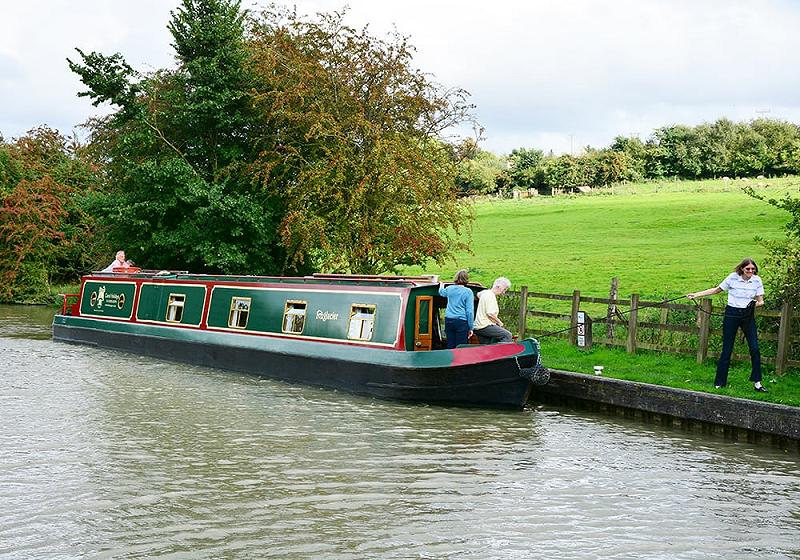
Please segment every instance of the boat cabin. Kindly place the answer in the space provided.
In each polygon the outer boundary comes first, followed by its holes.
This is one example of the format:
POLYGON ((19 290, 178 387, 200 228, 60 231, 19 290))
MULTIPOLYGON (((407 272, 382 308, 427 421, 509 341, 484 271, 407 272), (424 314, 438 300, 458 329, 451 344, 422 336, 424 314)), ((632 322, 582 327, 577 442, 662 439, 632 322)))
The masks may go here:
MULTIPOLYGON (((74 303, 65 305, 62 313, 115 322, 129 322, 182 329, 190 329, 387 348, 412 351, 425 351, 445 348, 444 321, 445 298, 438 295, 439 282, 437 276, 378 276, 317 274, 303 277, 284 277, 200 275, 177 272, 138 271, 134 272, 95 273, 82 279, 81 294, 71 296, 74 303)), ((468 286, 476 293, 483 287, 475 284, 468 286)))

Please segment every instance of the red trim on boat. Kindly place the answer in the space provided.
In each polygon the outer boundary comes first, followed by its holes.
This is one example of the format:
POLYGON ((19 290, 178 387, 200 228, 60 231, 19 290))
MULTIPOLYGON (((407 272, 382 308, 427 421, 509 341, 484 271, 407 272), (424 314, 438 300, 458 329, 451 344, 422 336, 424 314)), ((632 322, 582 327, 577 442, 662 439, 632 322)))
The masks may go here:
POLYGON ((468 365, 518 355, 524 352, 525 348, 524 344, 514 343, 508 344, 476 345, 473 347, 467 347, 457 348, 453 350, 452 366, 468 365))

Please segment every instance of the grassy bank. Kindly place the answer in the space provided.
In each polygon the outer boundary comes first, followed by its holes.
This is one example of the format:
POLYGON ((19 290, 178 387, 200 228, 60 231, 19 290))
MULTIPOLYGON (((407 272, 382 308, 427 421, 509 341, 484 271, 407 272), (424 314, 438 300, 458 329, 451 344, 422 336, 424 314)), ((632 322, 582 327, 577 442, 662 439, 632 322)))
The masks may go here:
POLYGON ((544 364, 552 368, 583 373, 592 374, 594 365, 603 365, 603 376, 659 385, 788 405, 800 406, 800 375, 793 371, 783 376, 776 376, 773 369, 765 366, 763 383, 770 393, 757 393, 749 380, 750 362, 733 362, 729 372, 728 386, 721 389, 714 389, 715 365, 714 359, 698 365, 692 357, 642 350, 633 355, 627 354, 624 349, 596 345, 589 351, 579 350, 563 339, 541 339, 544 364))

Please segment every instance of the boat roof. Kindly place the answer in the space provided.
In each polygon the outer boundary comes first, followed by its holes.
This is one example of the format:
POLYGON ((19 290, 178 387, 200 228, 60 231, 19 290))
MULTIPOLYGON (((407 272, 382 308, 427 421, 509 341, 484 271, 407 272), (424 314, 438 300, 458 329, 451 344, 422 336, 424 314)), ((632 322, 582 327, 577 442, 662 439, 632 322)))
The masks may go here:
POLYGON ((191 274, 186 271, 152 270, 141 270, 136 272, 92 272, 91 277, 128 278, 153 278, 175 280, 183 280, 204 282, 239 283, 272 283, 318 285, 365 285, 381 287, 389 286, 394 287, 414 287, 438 284, 439 280, 438 275, 366 275, 344 274, 324 274, 318 273, 310 275, 293 277, 277 276, 242 275, 219 275, 191 274))

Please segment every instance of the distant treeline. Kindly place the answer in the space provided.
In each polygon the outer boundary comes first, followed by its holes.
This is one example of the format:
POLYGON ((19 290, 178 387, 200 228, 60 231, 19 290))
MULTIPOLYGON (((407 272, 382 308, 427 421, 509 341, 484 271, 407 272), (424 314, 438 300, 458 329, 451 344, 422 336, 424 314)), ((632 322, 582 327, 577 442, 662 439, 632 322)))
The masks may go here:
POLYGON ((462 159, 457 180, 460 191, 465 194, 485 194, 499 191, 536 189, 547 194, 554 189, 584 186, 599 187, 621 182, 669 178, 694 179, 746 176, 800 174, 800 127, 792 123, 778 120, 760 119, 745 123, 737 123, 727 119, 720 119, 713 123, 694 126, 675 125, 658 128, 644 141, 636 137, 617 136, 608 148, 598 149, 587 147, 578 155, 561 155, 545 154, 542 150, 518 148, 505 158, 477 148, 474 142, 463 143, 459 155, 462 159))

